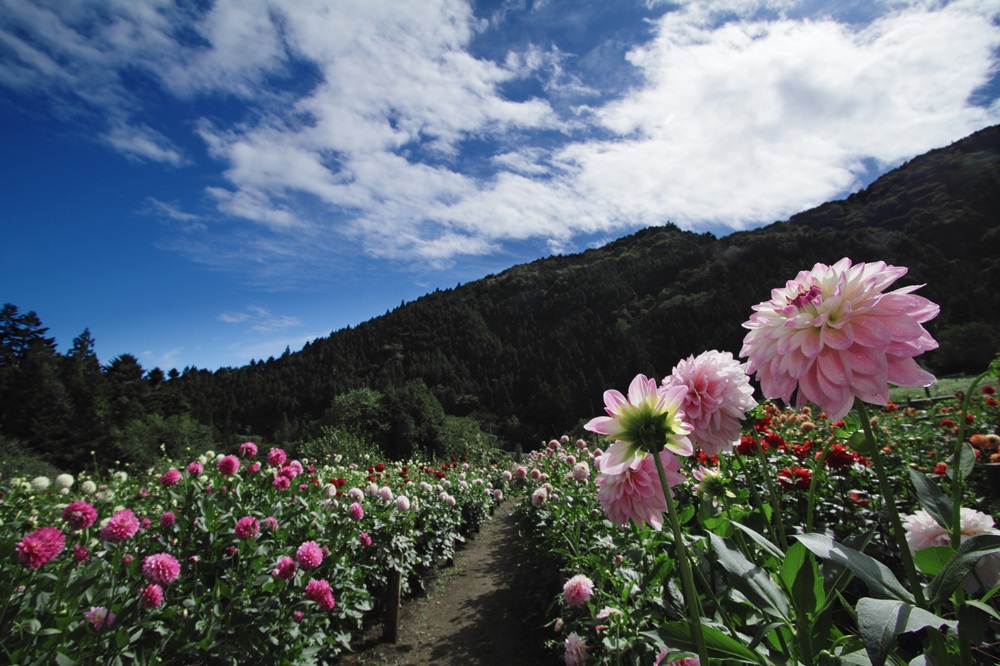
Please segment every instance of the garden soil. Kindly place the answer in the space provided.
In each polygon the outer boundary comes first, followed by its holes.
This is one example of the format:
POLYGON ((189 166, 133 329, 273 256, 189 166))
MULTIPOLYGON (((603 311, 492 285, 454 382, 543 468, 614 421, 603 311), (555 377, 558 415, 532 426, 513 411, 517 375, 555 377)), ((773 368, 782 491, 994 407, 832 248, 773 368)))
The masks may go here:
POLYGON ((515 501, 506 501, 458 551, 452 565, 437 570, 426 583, 426 591, 404 602, 401 609, 397 642, 384 641, 384 627, 373 627, 354 654, 343 655, 338 663, 347 666, 419 666, 442 665, 502 666, 554 666, 563 662, 561 656, 544 648, 545 640, 556 636, 551 627, 545 625, 546 610, 551 597, 530 582, 538 579, 525 570, 527 564, 517 561, 517 530, 511 514, 515 501))

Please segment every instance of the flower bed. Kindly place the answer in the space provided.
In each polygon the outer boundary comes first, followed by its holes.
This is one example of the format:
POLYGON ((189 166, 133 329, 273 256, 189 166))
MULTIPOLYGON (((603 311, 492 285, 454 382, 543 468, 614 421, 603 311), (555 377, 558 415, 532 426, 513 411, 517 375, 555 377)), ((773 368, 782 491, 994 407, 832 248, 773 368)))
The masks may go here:
POLYGON ((359 468, 353 465, 316 467, 290 459, 277 448, 259 457, 255 445, 246 442, 235 455, 207 453, 185 464, 164 461, 162 470, 90 476, 0 480, 0 624, 6 630, 2 646, 6 662, 18 664, 125 663, 325 663, 349 647, 365 621, 382 615, 389 569, 400 571, 405 592, 427 569, 452 556, 455 544, 484 520, 507 486, 496 467, 474 468, 459 461, 433 468, 416 462, 359 468))

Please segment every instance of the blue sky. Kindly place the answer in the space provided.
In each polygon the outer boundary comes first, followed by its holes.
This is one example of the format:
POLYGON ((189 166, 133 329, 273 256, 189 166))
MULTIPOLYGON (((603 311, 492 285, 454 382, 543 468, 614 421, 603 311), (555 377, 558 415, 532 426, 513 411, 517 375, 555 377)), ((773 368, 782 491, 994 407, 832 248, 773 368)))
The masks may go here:
POLYGON ((102 363, 131 352, 149 369, 237 367, 369 319, 438 288, 447 289, 540 257, 581 251, 648 226, 668 223, 719 235, 768 223, 854 191, 906 160, 1000 121, 1000 1, 756 0, 679 1, 243 0, 170 2, 165 0, 0 0, 0 301, 36 311, 64 351, 89 326, 102 363))

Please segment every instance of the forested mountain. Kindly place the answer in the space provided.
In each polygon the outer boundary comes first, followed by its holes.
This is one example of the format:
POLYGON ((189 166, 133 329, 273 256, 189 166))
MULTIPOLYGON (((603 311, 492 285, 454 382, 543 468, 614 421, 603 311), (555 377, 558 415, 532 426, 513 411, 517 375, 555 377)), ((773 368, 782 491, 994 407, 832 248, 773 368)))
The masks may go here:
MULTIPOLYGON (((307 344, 301 351, 240 368, 215 371, 188 369, 177 377, 145 376, 136 384, 114 379, 117 395, 101 398, 120 411, 132 401, 163 420, 182 420, 187 433, 205 426, 221 441, 248 434, 273 443, 303 441, 339 422, 334 398, 362 388, 373 388, 385 399, 383 407, 401 421, 385 427, 425 448, 417 432, 429 412, 471 417, 508 442, 529 445, 564 432, 602 411, 602 391, 613 386, 623 389, 637 372, 662 377, 682 358, 712 348, 738 353, 752 305, 769 298, 770 290, 818 262, 881 260, 910 269, 898 284, 927 284, 919 293, 941 304, 941 315, 926 326, 943 347, 921 358, 936 373, 981 372, 1000 344, 1000 127, 992 127, 906 163, 845 200, 829 203, 765 227, 720 238, 687 232, 670 225, 646 229, 592 251, 534 261, 450 290, 437 291, 375 319, 307 344), (126 386, 146 394, 121 397, 126 386)), ((11 369, 19 364, 0 360, 0 396, 4 403, 0 426, 7 435, 28 441, 23 430, 10 430, 11 369)), ((127 417, 116 426, 128 429, 127 417)))

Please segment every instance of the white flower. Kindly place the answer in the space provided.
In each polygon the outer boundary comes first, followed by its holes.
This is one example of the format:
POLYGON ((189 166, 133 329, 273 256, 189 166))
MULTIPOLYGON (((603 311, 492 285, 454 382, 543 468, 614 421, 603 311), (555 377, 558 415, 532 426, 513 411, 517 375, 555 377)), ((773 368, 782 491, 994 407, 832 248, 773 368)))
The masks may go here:
POLYGON ((97 487, 96 483, 91 480, 86 480, 81 483, 80 490, 87 495, 91 495, 97 491, 97 487))
POLYGON ((31 485, 35 491, 43 491, 49 488, 50 484, 50 478, 43 476, 38 476, 31 481, 31 485))
POLYGON ((60 490, 70 488, 74 483, 74 477, 70 474, 63 473, 54 478, 55 487, 60 490))

